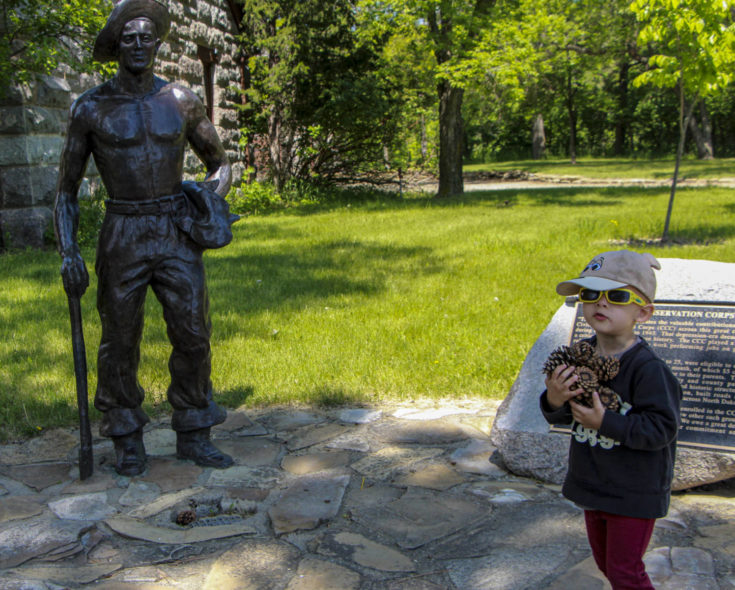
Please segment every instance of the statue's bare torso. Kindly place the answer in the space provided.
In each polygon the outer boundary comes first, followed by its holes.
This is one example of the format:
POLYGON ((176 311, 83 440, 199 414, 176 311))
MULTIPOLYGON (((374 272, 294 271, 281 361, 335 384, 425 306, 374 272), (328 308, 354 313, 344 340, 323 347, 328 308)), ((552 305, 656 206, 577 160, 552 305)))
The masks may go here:
POLYGON ((203 114, 201 105, 191 91, 178 85, 156 79, 155 88, 147 95, 133 96, 117 90, 113 81, 100 85, 79 98, 72 114, 77 124, 84 128, 87 143, 110 197, 116 200, 147 200, 180 193, 185 150, 189 140, 189 131, 203 114))

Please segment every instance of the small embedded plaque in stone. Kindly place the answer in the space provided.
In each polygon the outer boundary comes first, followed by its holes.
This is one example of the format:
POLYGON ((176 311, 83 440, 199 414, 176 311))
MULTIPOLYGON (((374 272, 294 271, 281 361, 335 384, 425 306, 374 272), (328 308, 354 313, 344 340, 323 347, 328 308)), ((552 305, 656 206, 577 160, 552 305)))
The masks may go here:
MULTIPOLYGON (((682 425, 679 434, 679 444, 699 448, 735 451, 735 305, 695 303, 657 303, 655 313, 649 321, 637 326, 637 331, 669 366, 682 385, 683 395, 681 410, 682 425)), ((592 331, 582 315, 582 306, 578 304, 571 339, 572 343, 592 335, 592 331)))

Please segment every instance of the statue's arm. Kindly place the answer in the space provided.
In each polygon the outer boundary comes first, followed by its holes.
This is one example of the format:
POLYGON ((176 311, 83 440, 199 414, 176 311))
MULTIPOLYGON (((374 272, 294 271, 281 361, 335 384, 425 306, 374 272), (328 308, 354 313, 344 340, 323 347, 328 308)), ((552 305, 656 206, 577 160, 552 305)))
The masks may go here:
POLYGON ((197 96, 189 91, 187 95, 188 131, 188 139, 194 151, 204 164, 207 170, 205 181, 218 181, 216 192, 223 196, 227 194, 231 186, 232 176, 231 165, 214 126, 207 117, 204 106, 197 96))
POLYGON ((87 126, 83 113, 85 109, 76 103, 71 108, 65 143, 61 156, 54 212, 54 225, 58 250, 62 258, 61 272, 65 290, 71 295, 81 296, 87 288, 89 280, 88 272, 80 252, 77 237, 79 218, 78 190, 84 174, 91 150, 88 139, 87 126))

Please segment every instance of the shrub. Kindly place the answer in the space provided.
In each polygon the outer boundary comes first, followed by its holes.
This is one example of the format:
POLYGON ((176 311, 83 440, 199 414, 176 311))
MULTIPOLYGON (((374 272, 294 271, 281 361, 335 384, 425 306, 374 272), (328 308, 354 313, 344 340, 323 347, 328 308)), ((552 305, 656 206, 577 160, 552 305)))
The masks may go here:
POLYGON ((104 203, 108 196, 107 191, 101 183, 87 198, 80 198, 79 203, 80 213, 78 231, 78 242, 81 248, 95 247, 98 239, 105 213, 105 208, 104 203))
POLYGON ((227 198, 232 212, 243 215, 250 215, 299 206, 323 204, 334 199, 334 195, 339 190, 322 187, 301 181, 293 180, 288 182, 281 192, 277 192, 274 185, 269 182, 261 182, 243 183, 231 190, 227 198))
POLYGON ((273 185, 268 183, 253 182, 249 184, 243 183, 237 187, 233 187, 227 197, 232 212, 243 215, 246 214, 255 214, 278 208, 281 203, 281 198, 275 191, 273 185))
MULTIPOLYGON (((103 184, 99 184, 98 188, 91 192, 88 197, 81 197, 79 200, 79 219, 77 237, 80 248, 91 248, 95 247, 98 239, 105 213, 105 208, 104 203, 108 196, 103 184)), ((47 245, 56 248, 57 244, 53 226, 49 226, 44 235, 44 240, 47 245)))

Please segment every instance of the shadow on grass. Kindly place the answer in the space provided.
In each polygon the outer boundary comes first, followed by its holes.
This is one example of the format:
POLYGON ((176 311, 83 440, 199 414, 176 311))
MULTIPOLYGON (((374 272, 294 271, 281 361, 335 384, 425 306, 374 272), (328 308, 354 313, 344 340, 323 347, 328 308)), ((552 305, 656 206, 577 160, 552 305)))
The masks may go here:
POLYGON ((544 190, 534 189, 539 191, 538 199, 531 197, 533 206, 547 206, 551 205, 563 207, 608 207, 622 205, 623 203, 622 198, 629 195, 630 191, 623 188, 598 188, 594 189, 577 187, 578 188, 556 189, 544 190), (594 198, 587 197, 592 191, 594 198))
MULTIPOLYGON (((346 296, 376 296, 384 292, 391 276, 442 273, 443 265, 430 248, 375 244, 364 241, 336 240, 310 241, 296 230, 284 229, 268 221, 248 226, 245 237, 224 250, 207 257, 208 286, 213 294, 212 315, 215 339, 241 332, 247 322, 270 335, 260 312, 297 310, 310 305, 326 305, 325 301, 346 296), (256 238, 259 248, 248 249, 247 233, 256 238)), ((7 345, 0 354, 0 363, 10 371, 7 382, 0 375, 0 401, 6 409, 1 414, 0 438, 37 434, 39 426, 45 429, 77 422, 73 390, 67 391, 73 374, 68 307, 59 276, 59 258, 54 252, 13 253, 0 261, 0 274, 16 284, 0 300, 10 316, 0 332, 7 345)), ((168 358, 170 348, 160 306, 150 292, 146 299, 146 315, 143 342, 144 364, 151 362, 151 356, 168 358)), ((92 285, 82 301, 85 328, 90 398, 94 395, 95 362, 99 324, 95 305, 96 285, 92 274, 92 285)), ((159 387, 166 387, 167 378, 161 374, 162 384, 151 386, 150 380, 142 384, 148 391, 143 408, 153 416, 171 411, 159 387)), ((254 394, 252 387, 239 385, 234 389, 217 392, 216 399, 226 407, 239 407, 254 394)), ((316 404, 333 404, 360 398, 358 394, 323 387, 309 395, 316 404)), ((94 262, 93 251, 84 251, 90 269, 94 262)), ((90 406, 90 415, 94 420, 99 416, 90 406)))
POLYGON ((631 238, 618 240, 613 243, 636 248, 657 247, 700 246, 706 246, 722 242, 735 237, 735 224, 716 227, 704 226, 675 230, 670 230, 668 240, 664 242, 661 237, 643 238, 631 238))
MULTIPOLYGON (((76 423, 78 414, 76 406, 71 404, 67 399, 44 397, 32 397, 27 395, 15 384, 2 380, 0 384, 0 442, 20 436, 25 437, 37 435, 50 428, 63 427, 76 423)), ((90 417, 95 413, 90 407, 90 417)))
MULTIPOLYGON (((607 189, 596 189, 593 196, 590 189, 570 188, 563 191, 559 189, 510 189, 483 191, 474 191, 459 197, 452 197, 440 199, 434 199, 415 208, 444 208, 444 209, 483 205, 492 206, 499 209, 508 208, 520 204, 521 199, 525 200, 529 205, 535 207, 553 205, 561 207, 573 207, 577 208, 617 206, 623 203, 616 196, 601 192, 607 189), (584 195, 590 195, 587 199, 584 195), (608 196, 612 197, 608 201, 608 196)), ((405 208, 411 208, 410 202, 405 208)))
POLYGON ((255 393, 254 387, 250 385, 244 385, 232 389, 215 391, 214 396, 216 402, 228 408, 237 408, 245 404, 255 393))
MULTIPOLYGON (((506 188, 482 191, 469 191, 460 196, 439 198, 429 193, 407 193, 404 197, 388 191, 373 191, 368 195, 363 193, 354 199, 344 197, 326 202, 306 205, 285 211, 288 215, 303 216, 327 213, 348 207, 365 212, 386 211, 401 211, 417 209, 439 209, 481 205, 494 206, 498 208, 509 207, 519 203, 522 198, 538 206, 554 205, 570 207, 613 206, 621 204, 620 199, 636 194, 646 196, 659 193, 663 190, 659 187, 592 187, 561 185, 552 187, 526 188, 506 188)), ((283 210, 263 214, 255 218, 267 218, 267 216, 284 214, 283 210)))
POLYGON ((308 392, 306 398, 309 403, 323 407, 330 407, 351 404, 364 404, 367 396, 358 392, 348 391, 340 387, 335 387, 328 385, 322 385, 308 392))
POLYGON ((376 295, 384 291, 386 278, 404 273, 413 275, 440 273, 444 267, 428 247, 399 247, 356 241, 337 240, 315 243, 304 250, 302 244, 295 242, 281 244, 274 250, 254 252, 238 251, 236 246, 208 261, 208 284, 222 304, 223 298, 228 311, 238 314, 247 314, 280 308, 298 309, 315 302, 345 295, 376 295))
POLYGON ((723 241, 735 237, 735 222, 718 226, 704 226, 704 225, 674 230, 671 234, 672 240, 677 241, 682 244, 693 244, 704 245, 723 241))
MULTIPOLYGON (((408 211, 418 209, 447 209, 481 205, 493 206, 499 209, 512 207, 521 203, 532 206, 549 206, 585 208, 590 207, 611 207, 624 205, 624 199, 637 198, 644 199, 669 195, 669 187, 631 186, 590 187, 569 185, 560 185, 552 188, 505 188, 496 190, 472 191, 456 197, 437 198, 430 193, 408 193, 403 197, 388 191, 372 191, 369 198, 363 193, 356 201, 344 198, 318 204, 312 204, 288 211, 288 215, 315 215, 333 212, 348 207, 365 212, 384 211, 408 211)), ((273 227, 256 230, 255 236, 272 233, 272 237, 283 237, 283 230, 273 227)), ((710 189, 703 187, 678 187, 677 194, 702 192, 710 189)), ((284 212, 270 212, 254 219, 264 219, 271 215, 278 215, 284 212)), ((735 212, 735 204, 722 205, 730 212, 735 212)))

